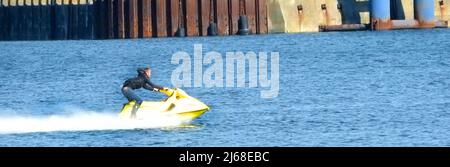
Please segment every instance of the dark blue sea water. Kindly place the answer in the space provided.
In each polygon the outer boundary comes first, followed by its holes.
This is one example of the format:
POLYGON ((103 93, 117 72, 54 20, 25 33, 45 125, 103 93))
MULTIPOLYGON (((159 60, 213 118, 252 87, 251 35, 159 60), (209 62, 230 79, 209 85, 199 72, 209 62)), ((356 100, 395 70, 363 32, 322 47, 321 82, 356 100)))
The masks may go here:
MULTIPOLYGON (((0 146, 450 146, 450 29, 445 29, 371 32, 343 32, 221 37, 78 41, 42 41, 0 42, 0 146), (152 120, 151 126, 142 126, 120 122, 115 118, 126 100, 119 90, 124 80, 135 75, 135 67, 150 66, 153 70, 152 82, 172 88, 170 76, 177 65, 170 64, 172 54, 178 51, 186 51, 192 55, 194 44, 203 44, 204 51, 216 51, 223 54, 229 51, 280 52, 280 89, 278 98, 260 99, 260 88, 183 88, 186 92, 209 105, 212 110, 186 126, 166 126, 164 121, 152 120)), ((140 90, 138 94, 148 100, 160 100, 166 98, 161 94, 140 90)))

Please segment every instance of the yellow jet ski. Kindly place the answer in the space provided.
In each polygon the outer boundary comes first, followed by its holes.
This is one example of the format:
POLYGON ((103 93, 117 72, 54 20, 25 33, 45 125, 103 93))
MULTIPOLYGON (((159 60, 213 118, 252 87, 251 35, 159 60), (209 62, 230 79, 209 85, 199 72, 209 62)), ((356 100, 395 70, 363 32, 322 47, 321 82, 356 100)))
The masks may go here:
MULTIPOLYGON (((141 104, 140 108, 137 110, 135 119, 143 119, 157 115, 160 116, 168 116, 175 117, 181 121, 188 122, 193 120, 199 117, 209 110, 209 107, 200 101, 190 96, 185 92, 181 89, 177 88, 159 91, 169 96, 163 101, 159 102, 145 101, 141 104)), ((125 104, 120 113, 118 117, 125 119, 131 119, 131 112, 134 105, 136 101, 132 101, 126 104, 125 104)))

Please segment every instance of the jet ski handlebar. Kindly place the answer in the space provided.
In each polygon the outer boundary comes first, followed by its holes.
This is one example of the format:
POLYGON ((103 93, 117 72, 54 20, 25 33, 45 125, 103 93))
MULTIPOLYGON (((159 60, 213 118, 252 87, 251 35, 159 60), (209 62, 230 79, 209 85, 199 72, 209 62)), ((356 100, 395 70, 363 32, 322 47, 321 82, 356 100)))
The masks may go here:
POLYGON ((158 91, 170 97, 171 96, 176 92, 176 90, 175 92, 176 88, 172 89, 170 88, 166 88, 168 89, 162 89, 158 91))

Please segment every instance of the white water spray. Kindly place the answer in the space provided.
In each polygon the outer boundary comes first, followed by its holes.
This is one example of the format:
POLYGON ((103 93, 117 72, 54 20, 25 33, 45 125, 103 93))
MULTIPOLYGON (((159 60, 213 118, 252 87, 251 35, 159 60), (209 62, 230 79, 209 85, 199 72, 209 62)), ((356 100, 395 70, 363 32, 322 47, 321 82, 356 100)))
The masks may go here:
POLYGON ((67 115, 35 116, 0 116, 0 134, 22 133, 43 132, 66 131, 81 131, 104 130, 116 130, 139 129, 174 127, 181 125, 185 123, 173 117, 155 115, 144 120, 128 120, 120 119, 116 113, 103 113, 89 112, 83 111, 85 112, 78 112, 74 114, 67 115))

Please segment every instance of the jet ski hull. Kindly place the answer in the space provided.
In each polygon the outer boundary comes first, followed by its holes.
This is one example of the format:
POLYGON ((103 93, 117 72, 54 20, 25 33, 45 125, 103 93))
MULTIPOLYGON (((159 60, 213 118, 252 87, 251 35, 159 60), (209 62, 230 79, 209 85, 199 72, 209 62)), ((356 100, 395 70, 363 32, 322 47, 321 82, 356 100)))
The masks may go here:
MULTIPOLYGON (((186 94, 183 90, 179 89, 170 89, 166 91, 161 92, 169 96, 166 100, 158 102, 144 101, 136 113, 136 119, 144 119, 149 117, 158 116, 163 116, 174 117, 184 122, 193 120, 199 117, 209 110, 210 108, 206 105, 200 101, 186 94)), ((131 111, 136 102, 132 101, 124 105, 119 115, 120 118, 127 119, 131 119, 131 111)))

